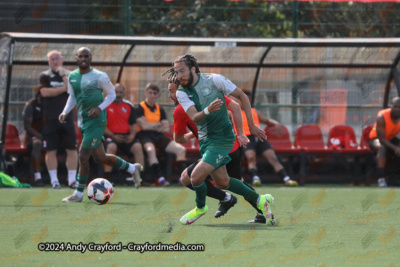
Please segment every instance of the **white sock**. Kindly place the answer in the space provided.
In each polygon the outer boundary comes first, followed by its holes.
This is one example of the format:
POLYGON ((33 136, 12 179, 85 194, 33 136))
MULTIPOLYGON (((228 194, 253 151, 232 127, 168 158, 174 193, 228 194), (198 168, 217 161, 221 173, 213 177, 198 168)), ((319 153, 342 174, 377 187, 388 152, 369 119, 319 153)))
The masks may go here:
POLYGON ((41 173, 40 172, 36 172, 34 173, 35 179, 35 181, 37 181, 41 179, 41 173))
POLYGON ((258 205, 260 201, 260 194, 259 196, 256 203, 258 205))
POLYGON ((134 173, 136 169, 134 165, 129 163, 129 167, 127 171, 132 174, 134 173))
POLYGON ((70 185, 76 181, 76 178, 77 170, 69 170, 68 173, 68 184, 70 185))
POLYGON ((230 194, 226 192, 225 191, 226 195, 223 201, 224 202, 226 202, 231 200, 231 194, 230 194))
POLYGON ((283 179, 284 182, 286 182, 291 179, 290 178, 289 176, 285 176, 283 179))
POLYGON ((55 184, 59 183, 59 181, 57 175, 57 171, 56 169, 54 170, 48 170, 49 176, 50 174, 51 184, 55 184))
POLYGON ((80 191, 75 190, 73 194, 79 197, 79 198, 83 198, 83 192, 78 192, 80 191))

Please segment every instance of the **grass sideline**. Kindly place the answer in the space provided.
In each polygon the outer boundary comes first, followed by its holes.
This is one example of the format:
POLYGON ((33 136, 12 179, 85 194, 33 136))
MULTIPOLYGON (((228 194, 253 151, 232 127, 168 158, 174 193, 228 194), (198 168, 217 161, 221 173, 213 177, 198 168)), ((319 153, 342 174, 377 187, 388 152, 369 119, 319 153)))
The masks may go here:
POLYGON ((400 248, 400 240, 397 236, 400 213, 399 188, 393 188, 329 186, 324 187, 319 185, 296 188, 262 187, 256 190, 263 193, 271 193, 275 198, 274 213, 279 225, 271 226, 247 224, 248 220, 253 219, 255 213, 250 205, 241 199, 235 207, 226 215, 218 220, 213 217, 218 205, 216 200, 208 199, 209 212, 189 227, 180 225, 179 220, 182 215, 195 206, 193 192, 183 187, 159 188, 139 188, 117 187, 112 203, 102 206, 93 205, 85 196, 83 203, 64 204, 60 200, 71 193, 70 189, 55 190, 48 188, 20 189, 1 189, 2 196, 0 222, 2 233, 0 244, 0 266, 80 266, 84 265, 111 266, 201 266, 205 264, 223 266, 394 266, 398 261, 398 252, 400 248), (109 242, 113 244, 120 242, 125 245, 131 242, 140 244, 148 242, 154 244, 161 242, 165 244, 205 244, 205 252, 130 252, 126 250, 119 252, 40 252, 37 247, 39 242, 104 243, 109 242))

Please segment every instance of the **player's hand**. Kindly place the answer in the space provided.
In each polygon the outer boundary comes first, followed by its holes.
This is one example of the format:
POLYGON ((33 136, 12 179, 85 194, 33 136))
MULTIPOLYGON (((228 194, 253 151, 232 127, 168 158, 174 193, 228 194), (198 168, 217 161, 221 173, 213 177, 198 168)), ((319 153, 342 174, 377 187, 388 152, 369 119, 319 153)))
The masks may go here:
POLYGON ((162 123, 160 122, 158 122, 153 125, 153 130, 156 131, 161 132, 162 130, 162 123))
POLYGON ((99 117, 101 113, 101 109, 98 107, 94 107, 96 108, 93 108, 89 111, 88 116, 94 118, 95 118, 99 117))
POLYGON ((241 134, 237 136, 238 141, 240 146, 246 148, 246 147, 249 142, 249 140, 246 135, 242 134, 241 134))
POLYGON ((63 112, 59 115, 59 119, 60 123, 65 123, 65 120, 67 116, 67 113, 63 112))
POLYGON ((124 143, 128 144, 132 142, 134 140, 135 136, 132 134, 130 134, 125 138, 124 143))
POLYGON ((66 75, 65 69, 61 66, 58 67, 58 72, 61 77, 64 77, 62 76, 66 75))
POLYGON ((220 99, 219 98, 215 99, 208 107, 208 111, 211 113, 215 113, 214 112, 218 111, 223 104, 223 101, 220 99))
POLYGON ((254 125, 254 126, 250 128, 250 131, 252 135, 256 138, 258 138, 262 143, 265 140, 267 140, 267 137, 264 131, 259 128, 258 126, 254 125))

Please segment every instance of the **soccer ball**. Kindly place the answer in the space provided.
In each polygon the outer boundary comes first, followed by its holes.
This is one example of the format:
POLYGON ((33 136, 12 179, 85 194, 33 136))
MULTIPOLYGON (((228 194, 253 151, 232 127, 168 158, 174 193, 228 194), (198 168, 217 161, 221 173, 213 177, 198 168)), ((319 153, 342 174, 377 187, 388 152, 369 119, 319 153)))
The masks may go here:
POLYGON ((101 205, 105 204, 112 199, 114 191, 112 184, 107 180, 103 178, 97 178, 95 179, 89 183, 87 191, 88 196, 89 200, 96 204, 101 205))

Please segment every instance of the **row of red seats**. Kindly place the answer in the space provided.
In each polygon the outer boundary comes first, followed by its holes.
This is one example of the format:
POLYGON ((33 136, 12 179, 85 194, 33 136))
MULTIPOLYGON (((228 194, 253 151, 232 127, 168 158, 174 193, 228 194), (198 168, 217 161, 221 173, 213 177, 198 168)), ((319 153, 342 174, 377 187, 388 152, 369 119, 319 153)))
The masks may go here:
MULTIPOLYGON (((304 151, 307 153, 332 153, 336 151, 340 153, 350 153, 354 154, 359 153, 361 154, 370 152, 368 145, 368 135, 373 126, 366 126, 363 130, 359 146, 353 148, 349 147, 341 148, 333 147, 330 141, 333 138, 340 138, 344 140, 347 133, 351 140, 356 140, 355 133, 351 126, 343 125, 334 126, 329 132, 327 146, 324 143, 321 129, 316 125, 301 125, 296 131, 294 145, 292 145, 288 129, 282 124, 282 132, 279 136, 276 127, 267 126, 265 129, 269 141, 276 152, 277 153, 292 153, 296 154, 304 151)), ((20 141, 18 130, 13 124, 7 124, 5 143, 6 152, 9 154, 27 153, 27 148, 20 141)), ((187 153, 199 153, 199 144, 197 139, 193 142, 188 142, 184 145, 187 150, 187 153)), ((80 144, 82 136, 79 128, 75 124, 78 142, 80 144)), ((170 131, 165 135, 173 139, 173 125, 170 125, 170 131)))
POLYGON ((316 125, 302 125, 298 127, 295 134, 294 145, 292 145, 288 129, 282 124, 282 132, 279 137, 276 127, 266 126, 265 131, 269 141, 276 152, 277 153, 285 153, 296 154, 302 151, 312 154, 314 153, 323 154, 327 154, 337 152, 343 154, 361 154, 370 153, 371 151, 368 145, 368 136, 373 126, 367 126, 363 128, 360 144, 358 145, 356 141, 356 137, 353 128, 347 125, 339 125, 335 126, 329 131, 327 144, 324 143, 321 129, 316 125), (351 141, 349 140, 354 140, 353 146, 338 147, 334 146, 331 141, 333 139, 351 141))
MULTIPOLYGON (((346 135, 348 135, 349 140, 357 140, 353 129, 351 126, 343 125, 334 126, 329 132, 327 145, 324 144, 322 132, 320 128, 316 125, 302 125, 296 130, 294 144, 292 145, 288 129, 282 124, 282 131, 280 136, 275 126, 266 126, 265 131, 269 141, 276 152, 276 153, 291 154, 297 154, 303 151, 307 153, 332 153, 336 151, 340 153, 359 154, 370 153, 371 151, 368 145, 368 136, 373 126, 365 126, 362 133, 360 144, 353 144, 355 147, 334 147, 331 142, 331 138, 335 138, 341 140, 346 140, 346 135)), ((187 153, 199 153, 199 144, 197 139, 195 142, 189 142, 184 145, 187 150, 187 153)), ((164 134, 173 139, 173 125, 170 125, 170 131, 164 134)))

